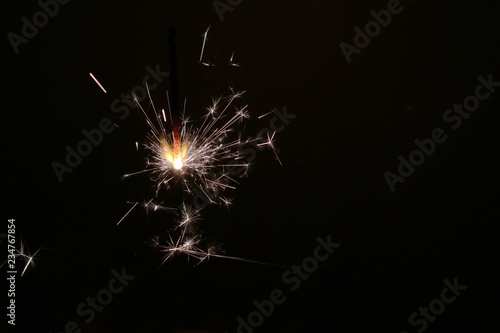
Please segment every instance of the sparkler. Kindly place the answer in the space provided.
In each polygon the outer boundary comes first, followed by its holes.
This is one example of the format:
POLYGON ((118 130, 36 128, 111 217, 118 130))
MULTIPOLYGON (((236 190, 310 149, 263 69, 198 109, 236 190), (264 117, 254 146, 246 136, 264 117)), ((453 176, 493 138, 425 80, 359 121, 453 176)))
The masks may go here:
MULTIPOLYGON (((163 263, 177 254, 184 254, 201 262, 211 257, 230 259, 265 264, 261 262, 219 254, 217 245, 206 243, 198 230, 201 219, 200 209, 186 202, 194 201, 194 196, 201 193, 213 204, 229 206, 232 201, 223 195, 226 190, 235 190, 238 184, 238 179, 248 174, 250 163, 240 149, 245 144, 253 144, 259 147, 267 146, 276 153, 273 143, 274 133, 265 140, 259 137, 243 139, 242 123, 250 119, 248 104, 240 103, 246 91, 238 91, 230 86, 226 93, 214 98, 199 119, 193 121, 186 113, 186 99, 179 117, 173 117, 169 94, 167 90, 168 117, 165 108, 158 108, 153 101, 147 84, 148 104, 143 107, 134 95, 133 98, 148 127, 143 146, 147 154, 146 167, 142 170, 124 175, 124 178, 140 174, 148 174, 154 185, 156 196, 159 196, 162 189, 171 190, 174 184, 180 184, 183 201, 178 210, 178 218, 173 228, 169 230, 167 239, 163 241, 157 236, 150 242, 165 254, 163 263)), ((200 56, 200 64, 203 57, 209 28, 203 35, 203 43, 200 56)), ((131 202, 132 206, 117 224, 120 224, 133 209, 138 206, 138 202, 131 202)), ((154 205, 154 212, 159 206, 152 204, 152 199, 143 205, 147 209, 154 205)), ((228 62, 233 67, 241 66, 234 62, 234 51, 228 62)), ((177 99, 174 93, 174 112, 177 99)), ((167 210, 174 210, 173 208, 160 206, 167 210)))
MULTIPOLYGON (((146 169, 135 173, 123 175, 127 177, 143 172, 150 173, 155 184, 157 194, 162 186, 169 188, 171 183, 175 181, 180 181, 186 193, 191 194, 198 192, 202 192, 215 203, 228 203, 220 195, 226 188, 235 189, 237 182, 233 175, 238 167, 242 172, 242 176, 247 173, 250 163, 245 161, 245 156, 240 153, 239 146, 258 140, 257 138, 243 140, 238 125, 249 117, 248 105, 233 108, 230 113, 230 107, 234 105, 236 100, 243 96, 244 91, 236 92, 230 87, 230 94, 213 99, 212 104, 208 107, 204 116, 198 122, 202 124, 196 127, 184 113, 179 123, 173 118, 170 122, 170 128, 163 109, 158 113, 151 99, 150 102, 155 115, 150 116, 141 104, 137 104, 149 127, 145 145, 146 150, 149 156, 146 169)), ((269 144, 263 141, 263 145, 269 144)))

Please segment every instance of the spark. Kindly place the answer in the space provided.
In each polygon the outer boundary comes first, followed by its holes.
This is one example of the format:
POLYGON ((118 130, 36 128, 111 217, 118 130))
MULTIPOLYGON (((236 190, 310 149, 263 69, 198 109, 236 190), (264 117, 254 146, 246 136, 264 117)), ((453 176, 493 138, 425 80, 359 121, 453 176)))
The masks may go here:
POLYGON ((165 113, 165 110, 163 109, 161 109, 164 122, 168 122, 167 121, 165 113))
POLYGON ((271 111, 266 113, 259 116, 258 115, 258 119, 260 119, 268 115, 273 113, 275 111, 273 110, 271 111))
POLYGON ((89 73, 91 77, 97 84, 102 90, 104 93, 108 93, 107 92, 105 89, 97 79, 92 73, 89 73))
POLYGON ((234 56, 234 52, 232 52, 232 54, 230 58, 229 63, 232 66, 237 67, 241 67, 240 64, 234 62, 233 60, 234 56))
POLYGON ((138 203, 137 201, 127 212, 117 223, 118 226, 130 213, 136 206, 138 203))
POLYGON ((226 207, 229 207, 232 203, 232 199, 227 198, 223 197, 221 197, 221 200, 226 207))
POLYGON ((34 257, 38 251, 32 256, 26 256, 24 257, 29 259, 28 260, 21 274, 21 276, 25 276, 24 275, 27 269, 30 265, 33 265, 34 267, 34 263, 33 259, 34 257))
POLYGON ((274 137, 276 133, 276 131, 274 131, 270 137, 268 131, 267 134, 267 141, 262 142, 256 145, 259 146, 266 146, 270 148, 273 152, 280 165, 282 165, 282 163, 277 153, 277 150, 274 144, 274 137))
POLYGON ((181 217, 182 217, 180 221, 179 222, 179 226, 183 227, 186 229, 191 227, 197 222, 201 220, 200 213, 200 211, 191 207, 192 206, 188 206, 184 203, 183 202, 182 207, 183 207, 181 217))
MULTIPOLYGON (((40 247, 33 255, 30 254, 24 241, 21 238, 20 243, 20 247, 18 251, 17 249, 14 255, 15 258, 22 258, 25 262, 24 268, 23 269, 21 273, 21 278, 25 274, 27 270, 30 266, 35 267, 35 263, 34 259, 38 253, 41 249, 40 247)), ((3 267, 8 261, 9 260, 5 260, 0 267, 3 267)))
POLYGON ((203 41, 200 57, 199 61, 202 62, 203 55, 205 47, 208 34, 209 28, 210 30, 210 26, 209 26, 203 35, 203 41))

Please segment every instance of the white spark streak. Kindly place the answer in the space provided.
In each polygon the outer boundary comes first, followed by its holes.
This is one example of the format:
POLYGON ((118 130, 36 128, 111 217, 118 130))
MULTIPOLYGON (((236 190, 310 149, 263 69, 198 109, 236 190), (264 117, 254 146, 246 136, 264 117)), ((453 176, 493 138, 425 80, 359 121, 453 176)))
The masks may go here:
POLYGON ((91 77, 97 84, 102 90, 104 93, 108 93, 107 92, 105 89, 97 79, 92 73, 89 73, 91 77))
POLYGON ((209 26, 203 35, 204 39, 203 37, 203 42, 201 52, 199 61, 201 62, 202 60, 204 51, 207 38, 209 29, 210 29, 210 26, 209 26))

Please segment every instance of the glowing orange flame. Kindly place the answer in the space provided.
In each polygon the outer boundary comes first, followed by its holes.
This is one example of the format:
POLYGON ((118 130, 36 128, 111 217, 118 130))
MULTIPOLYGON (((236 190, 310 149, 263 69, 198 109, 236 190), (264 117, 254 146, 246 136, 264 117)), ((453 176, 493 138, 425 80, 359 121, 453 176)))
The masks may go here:
POLYGON ((168 162, 172 164, 173 168, 178 170, 182 169, 184 164, 184 160, 187 150, 187 143, 182 143, 178 127, 175 123, 172 130, 172 145, 169 144, 166 139, 162 138, 161 140, 161 144, 164 150, 164 156, 168 162))

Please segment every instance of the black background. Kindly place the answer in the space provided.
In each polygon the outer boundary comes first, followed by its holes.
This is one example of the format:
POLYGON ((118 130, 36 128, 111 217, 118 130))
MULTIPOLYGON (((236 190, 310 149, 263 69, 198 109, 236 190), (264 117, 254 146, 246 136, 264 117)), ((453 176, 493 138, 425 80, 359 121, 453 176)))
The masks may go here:
MULTIPOLYGON (((494 93, 454 132, 442 119, 443 112, 474 92, 480 75, 500 82, 499 12, 492 1, 402 2, 403 9, 348 65, 338 44, 353 43, 355 25, 362 28, 372 18, 369 11, 386 9, 387 1, 244 1, 219 19, 211 1, 73 1, 59 8, 59 13, 15 54, 5 36, 3 119, 4 219, 15 218, 18 242, 22 237, 32 253, 39 249, 34 266, 17 279, 17 332, 62 332, 67 321, 75 321, 83 332, 236 332, 237 318, 255 310, 252 301, 268 299, 272 289, 286 290, 287 299, 255 332, 304 332, 417 331, 407 321, 411 314, 440 296, 444 278, 469 286, 428 328, 425 332, 480 332, 495 326, 498 311, 497 226, 499 90, 494 93), (288 290, 281 277, 286 268, 213 258, 200 264, 180 256, 161 265, 161 253, 145 244, 162 224, 170 224, 171 215, 148 214, 136 209, 120 226, 115 224, 131 206, 126 201, 142 201, 151 196, 152 184, 146 176, 122 180, 122 174, 144 168, 144 154, 135 150, 135 141, 143 142, 147 127, 135 109, 123 122, 109 109, 112 101, 141 82, 147 65, 169 71, 168 28, 176 28, 180 98, 188 100, 188 112, 196 113, 229 86, 248 91, 244 98, 254 118, 277 107, 298 116, 275 138, 282 167, 268 150, 258 154, 249 176, 227 195, 236 197, 229 210, 211 206, 203 212, 207 235, 219 241, 226 254, 286 266, 297 264, 313 254, 319 236, 342 244, 294 293, 288 290), (119 126, 60 183, 52 170, 52 161, 64 162, 66 145, 75 146, 83 137, 80 131, 97 127, 101 118, 111 118, 119 126), (434 128, 444 128, 448 139, 392 193, 384 178, 384 171, 397 172, 398 155, 408 156, 415 148, 414 140, 428 138, 434 128), (107 286, 113 271, 123 269, 136 277, 89 325, 74 311, 78 305, 107 286), (218 65, 210 69, 198 64, 203 32, 210 26, 206 55, 218 65), (108 91, 105 95, 88 75, 93 72, 108 91), (225 66, 232 52, 242 68, 225 66)), ((20 34, 23 16, 30 17, 41 8, 35 1, 26 1, 5 7, 4 36, 11 32, 20 34)), ((164 103, 164 91, 170 89, 168 79, 158 89, 158 104, 164 103)), ((247 130, 255 134, 263 125, 253 121, 247 130)), ((176 194, 163 193, 163 201, 176 200, 176 194)))

